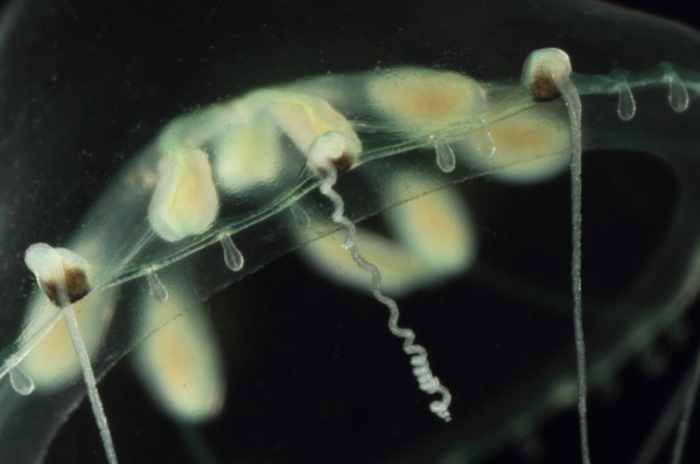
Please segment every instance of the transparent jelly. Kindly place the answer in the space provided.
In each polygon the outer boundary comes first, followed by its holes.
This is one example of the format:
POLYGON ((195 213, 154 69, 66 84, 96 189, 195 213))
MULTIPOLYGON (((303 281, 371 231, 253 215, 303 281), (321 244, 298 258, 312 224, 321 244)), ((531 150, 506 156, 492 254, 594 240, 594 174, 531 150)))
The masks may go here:
POLYGON ((579 419, 570 417, 568 462, 631 461, 635 452, 654 459, 654 443, 669 444, 694 389, 688 379, 662 395, 669 408, 655 407, 645 420, 627 414, 625 422, 649 425, 627 454, 604 442, 626 425, 608 425, 596 402, 586 423, 586 399, 601 392, 620 392, 619 375, 634 358, 650 376, 664 372, 664 355, 696 339, 685 316, 698 291, 697 95, 700 91, 700 36, 688 27, 599 3, 502 0, 421 4, 348 2, 324 9, 301 3, 255 3, 54 4, 15 0, 5 6, 1 25, 0 200, 0 462, 78 461, 108 458, 109 462, 474 462, 516 442, 530 458, 548 454, 537 432, 549 417, 578 403, 579 419), (81 429, 71 415, 88 392, 91 407, 76 414, 99 424, 81 429), (130 365, 162 415, 154 414, 126 367, 130 365))

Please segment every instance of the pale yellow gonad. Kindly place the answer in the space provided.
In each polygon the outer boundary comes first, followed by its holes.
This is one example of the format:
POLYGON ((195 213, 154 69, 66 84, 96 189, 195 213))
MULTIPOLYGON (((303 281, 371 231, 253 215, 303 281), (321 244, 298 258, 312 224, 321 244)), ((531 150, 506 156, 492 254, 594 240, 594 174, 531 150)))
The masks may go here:
MULTIPOLYGON (((215 141, 212 153, 212 162, 216 178, 217 184, 227 192, 234 194, 247 191, 256 185, 270 183, 276 180, 282 172, 283 166, 283 160, 279 153, 281 148, 278 131, 273 122, 264 114, 253 114, 245 124, 236 123, 215 141)), ((244 102, 239 103, 242 107, 244 102)))
POLYGON ((140 329, 147 338, 136 348, 132 360, 137 372, 155 401, 175 420, 189 422, 201 422, 216 416, 224 406, 225 390, 225 377, 223 371, 223 361, 217 345, 213 328, 204 308, 185 279, 181 278, 176 284, 164 278, 164 286, 168 289, 166 301, 161 301, 148 294, 142 295, 141 300, 143 318, 140 329))
POLYGON ((451 130, 460 126, 464 132, 473 132, 479 137, 479 141, 490 154, 493 150, 493 143, 483 129, 483 118, 486 108, 486 92, 477 81, 452 71, 441 71, 416 68, 399 68, 385 71, 369 79, 367 85, 367 92, 370 105, 391 122, 394 131, 402 133, 421 145, 432 145, 435 149, 437 165, 444 172, 452 172, 456 166, 456 155, 450 143, 452 137, 451 130))
POLYGON ((217 216, 219 204, 207 153, 199 148, 183 147, 176 151, 163 153, 158 165, 158 181, 149 208, 149 218, 153 228, 159 236, 168 241, 174 242, 191 235, 201 233, 213 223, 217 216))
POLYGON ((560 114, 550 108, 534 107, 525 112, 519 113, 489 125, 488 130, 493 140, 495 149, 492 156, 479 156, 473 139, 467 137, 453 141, 456 153, 467 155, 465 161, 482 169, 494 169, 491 177, 508 182, 522 184, 542 181, 554 177, 567 169, 570 161, 570 133, 566 118, 565 110, 560 114))
POLYGON ((414 132, 427 133, 440 132, 450 125, 471 118, 476 118, 485 111, 486 95, 481 85, 473 79, 452 71, 431 70, 422 68, 398 68, 384 71, 371 78, 367 84, 367 91, 370 104, 387 117, 405 132, 414 132))
MULTIPOLYGON (((398 296, 439 283, 445 279, 458 275, 467 270, 475 260, 478 244, 478 235, 467 206, 457 191, 451 188, 446 188, 386 211, 382 216, 387 227, 388 237, 361 227, 357 228, 356 241, 365 258, 377 266, 382 274, 382 288, 387 294, 398 296)), ((338 231, 324 238, 311 243, 300 250, 301 256, 321 274, 341 284, 365 291, 371 290, 371 277, 356 265, 352 258, 342 247, 345 236, 344 231, 338 231)), ((411 183, 421 183, 420 177, 412 174, 405 174, 412 177, 411 183)), ((391 183, 389 190, 399 187, 398 183, 391 183)))
MULTIPOLYGON (((65 321, 61 319, 32 351, 24 359, 20 366, 28 377, 32 379, 38 390, 46 392, 60 389, 80 375, 81 369, 65 321)), ((112 311, 110 303, 111 292, 102 292, 97 294, 93 294, 80 301, 73 304, 82 337, 88 351, 91 357, 95 356, 101 346, 105 331, 108 326, 112 311)), ((41 314, 36 320, 41 326, 58 310, 47 301, 40 301, 40 296, 32 299, 35 303, 31 303, 32 310, 41 314)))

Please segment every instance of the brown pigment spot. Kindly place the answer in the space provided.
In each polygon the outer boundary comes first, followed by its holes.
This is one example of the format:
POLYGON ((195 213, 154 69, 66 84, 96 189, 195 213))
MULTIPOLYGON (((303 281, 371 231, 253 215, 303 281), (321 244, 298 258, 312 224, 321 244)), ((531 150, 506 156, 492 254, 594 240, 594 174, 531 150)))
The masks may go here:
MULTIPOLYGON (((68 296, 69 302, 74 303, 87 295, 91 289, 86 274, 82 269, 74 268, 69 268, 64 270, 64 279, 68 296)), ((58 297, 59 293, 59 289, 57 284, 52 278, 45 281, 40 281, 40 286, 46 295, 55 305, 61 307, 60 302, 58 297)))
POLYGON ((344 151, 340 157, 331 161, 337 171, 338 175, 342 174, 348 171, 353 167, 354 163, 354 157, 350 156, 344 151))
POLYGON ((554 82, 550 74, 543 71, 538 71, 533 75, 533 79, 529 89, 536 101, 547 101, 555 99, 561 96, 561 95, 554 82))

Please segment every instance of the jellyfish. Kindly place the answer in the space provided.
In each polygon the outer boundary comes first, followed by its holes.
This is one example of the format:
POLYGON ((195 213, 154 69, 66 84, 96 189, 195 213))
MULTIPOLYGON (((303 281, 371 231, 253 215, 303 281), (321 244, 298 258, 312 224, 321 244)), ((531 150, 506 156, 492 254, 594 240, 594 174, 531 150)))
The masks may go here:
MULTIPOLYGON (((137 12, 117 2, 107 7, 14 0, 4 10, 3 89, 0 226, 2 263, 2 360, 5 377, 0 385, 0 456, 6 461, 91 460, 105 452, 110 462, 195 461, 474 462, 511 443, 536 443, 537 428, 550 416, 585 399, 585 390, 614 390, 615 374, 665 332, 683 340, 683 315, 697 293, 694 133, 698 87, 697 34, 679 25, 594 2, 475 2, 446 5, 375 4, 370 25, 366 6, 355 1, 329 12, 303 5, 154 4, 137 12), (586 359, 577 372, 572 317, 572 243, 581 308, 586 359), (582 207, 571 203, 570 161, 580 142, 584 156, 582 207), (148 413, 131 392, 144 387, 163 413, 148 413), (126 355, 144 386, 128 386, 126 355), (580 238, 570 220, 580 208, 584 217, 580 238), (261 27, 247 36, 251 19, 265 17, 261 27), (90 419, 85 430, 73 426, 76 416, 90 419)), ((593 461, 606 459, 597 421, 586 427, 581 413, 570 434, 575 463, 590 448, 593 461), (580 445, 590 431, 590 447, 580 445)), ((668 399, 672 425, 679 423, 678 400, 668 399)), ((677 389, 686 398, 687 381, 677 389)))

